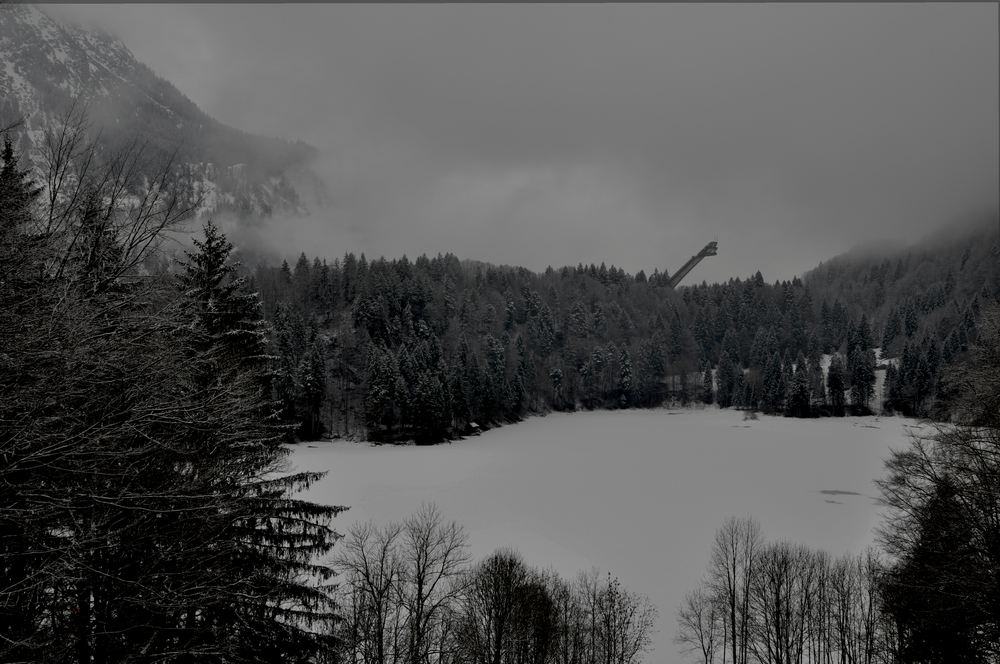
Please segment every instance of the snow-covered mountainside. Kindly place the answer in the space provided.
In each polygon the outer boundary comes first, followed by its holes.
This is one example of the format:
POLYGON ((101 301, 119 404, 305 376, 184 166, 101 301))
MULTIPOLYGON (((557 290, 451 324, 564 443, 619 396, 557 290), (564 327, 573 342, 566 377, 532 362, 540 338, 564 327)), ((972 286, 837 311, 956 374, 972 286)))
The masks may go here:
POLYGON ((241 218, 262 218, 278 211, 304 212, 307 206, 322 204, 321 195, 314 200, 302 200, 295 186, 304 181, 314 190, 319 180, 308 168, 319 152, 308 144, 252 135, 222 124, 207 115, 173 86, 137 60, 120 40, 97 29, 59 22, 34 5, 0 5, 0 128, 21 117, 25 122, 18 131, 16 147, 37 165, 46 129, 56 124, 74 99, 85 104, 95 132, 101 130, 105 139, 112 142, 138 136, 155 161, 168 158, 176 149, 177 175, 189 178, 192 201, 200 198, 199 214, 204 215, 229 211, 241 218))

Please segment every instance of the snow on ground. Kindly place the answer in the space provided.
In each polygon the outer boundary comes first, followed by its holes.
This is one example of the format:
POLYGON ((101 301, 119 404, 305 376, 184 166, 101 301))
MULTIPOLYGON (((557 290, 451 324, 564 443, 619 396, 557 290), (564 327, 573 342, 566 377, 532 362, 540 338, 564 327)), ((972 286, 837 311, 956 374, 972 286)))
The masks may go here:
MULTIPOLYGON (((876 383, 874 389, 872 400, 868 404, 873 413, 880 413, 882 409, 880 404, 882 403, 884 396, 884 390, 886 371, 885 369, 876 369, 876 383)), ((897 358, 882 357, 882 350, 880 346, 873 349, 875 354, 877 366, 891 364, 898 367, 899 359, 897 358)), ((828 373, 833 356, 829 354, 822 354, 820 366, 824 376, 824 381, 828 373)), ((850 404, 850 393, 848 389, 845 392, 845 401, 850 404)))
POLYGON ((683 663, 673 643, 676 609, 685 594, 696 587, 704 573, 714 533, 727 517, 752 515, 760 521, 766 540, 790 540, 838 554, 859 552, 873 541, 872 529, 878 522, 877 490, 872 481, 882 475, 882 462, 890 448, 905 445, 907 427, 916 423, 899 418, 854 417, 803 420, 769 417, 744 422, 740 411, 710 409, 556 413, 484 433, 477 437, 432 447, 380 446, 339 441, 303 444, 293 448, 292 462, 300 470, 330 471, 303 497, 320 503, 352 506, 335 521, 341 534, 355 521, 372 520, 379 524, 405 518, 425 502, 436 503, 445 518, 464 525, 477 560, 504 545, 516 547, 533 567, 552 567, 566 578, 594 565, 618 577, 627 588, 648 594, 659 610, 654 652, 645 658, 646 663, 683 663))

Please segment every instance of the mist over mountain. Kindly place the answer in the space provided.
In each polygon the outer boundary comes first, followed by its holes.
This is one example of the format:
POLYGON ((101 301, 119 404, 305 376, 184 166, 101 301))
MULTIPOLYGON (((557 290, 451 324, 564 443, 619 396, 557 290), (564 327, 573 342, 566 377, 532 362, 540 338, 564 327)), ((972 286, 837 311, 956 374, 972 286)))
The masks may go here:
POLYGON ((895 315, 892 310, 914 308, 940 328, 939 333, 946 336, 950 325, 979 292, 1000 292, 1000 247, 997 242, 1000 220, 996 214, 967 218, 963 222, 944 225, 938 230, 910 244, 889 241, 862 245, 823 262, 802 276, 816 299, 840 299, 854 317, 864 314, 881 330, 895 315))
POLYGON ((189 181, 189 203, 200 201, 197 216, 233 214, 238 220, 265 219, 279 212, 300 214, 325 203, 323 184, 309 167, 320 151, 307 143, 255 135, 227 126, 208 116, 172 84, 138 61, 119 39, 99 29, 56 20, 40 8, 29 5, 3 5, 0 16, 0 127, 22 118, 25 123, 16 130, 16 147, 40 169, 46 130, 57 126, 71 104, 87 111, 92 133, 113 148, 137 137, 144 144, 150 170, 172 158, 178 177, 189 181))

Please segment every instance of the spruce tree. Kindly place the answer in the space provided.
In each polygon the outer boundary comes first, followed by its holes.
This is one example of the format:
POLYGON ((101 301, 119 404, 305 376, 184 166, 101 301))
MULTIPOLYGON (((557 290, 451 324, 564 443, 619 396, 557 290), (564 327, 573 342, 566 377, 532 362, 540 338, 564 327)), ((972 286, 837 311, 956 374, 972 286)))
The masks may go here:
POLYGON ((799 352, 797 357, 789 393, 788 402, 786 413, 793 417, 809 417, 811 413, 811 399, 808 367, 803 353, 799 352))
POLYGON ((883 355, 885 355, 890 345, 902 332, 902 327, 899 314, 897 309, 894 306, 890 311, 884 330, 881 346, 883 350, 883 355))
POLYGON ((766 350, 766 330, 760 325, 756 332, 750 348, 749 363, 750 368, 763 369, 767 362, 769 356, 766 350))
POLYGON ((883 386, 884 392, 883 403, 888 406, 889 410, 896 410, 899 406, 900 395, 899 392, 899 375, 894 363, 890 363, 887 367, 883 386))
POLYGON ((466 389, 462 380, 462 372, 460 366, 453 366, 450 384, 450 392, 452 400, 452 414, 455 431, 462 432, 469 423, 471 415, 466 395, 466 389))
POLYGON ((35 185, 31 178, 29 169, 20 170, 18 156, 13 149, 9 134, 4 134, 3 148, 0 158, 3 162, 0 168, 0 238, 5 240, 5 244, 15 238, 14 232, 19 230, 23 233, 33 219, 31 207, 42 192, 42 188, 35 185))
POLYGON ((325 432, 321 416, 322 408, 327 389, 326 354, 323 340, 317 336, 299 365, 295 380, 295 384, 299 406, 298 411, 301 422, 299 429, 299 436, 305 440, 317 440, 325 432))
MULTIPOLYGON (((33 234, 31 227, 34 219, 32 209, 42 190, 33 183, 28 170, 20 170, 18 156, 13 150, 9 135, 5 134, 0 171, 0 288, 4 291, 0 296, 18 297, 17 292, 26 295, 24 288, 17 285, 28 276, 29 265, 39 270, 45 260, 44 245, 33 234)), ((6 315, 12 315, 12 308, 0 309, 0 319, 6 315)))
POLYGON ((25 171, 21 171, 9 137, 5 133, 0 172, 0 349, 0 451, 2 458, 0 465, 0 659, 7 661, 31 661, 51 636, 40 633, 39 616, 46 601, 47 583, 39 578, 44 559, 41 549, 55 549, 46 529, 56 522, 51 509, 33 508, 26 495, 46 478, 28 462, 34 456, 46 457, 46 443, 39 439, 39 415, 53 416, 56 409, 51 406, 32 415, 32 411, 44 404, 45 391, 58 383, 46 381, 44 372, 34 376, 37 371, 62 371, 58 361, 51 364, 44 359, 55 354, 51 348, 45 355, 46 335, 51 337, 52 327, 49 323, 35 331, 33 327, 45 321, 45 304, 56 305, 56 300, 42 286, 39 278, 46 255, 44 244, 33 241, 31 206, 40 193, 25 171), (25 427, 16 427, 18 418, 25 418, 25 427))
POLYGON ((702 375, 702 400, 705 405, 712 405, 714 398, 712 368, 710 363, 703 360, 704 364, 702 375))
POLYGON ((926 401, 933 393, 933 376, 925 353, 921 353, 917 363, 917 367, 914 378, 914 389, 913 412, 916 414, 921 415, 926 412, 926 401))
MULTIPOLYGON (((977 550, 976 535, 964 505, 962 491, 953 485, 950 476, 944 475, 923 504, 916 505, 910 526, 915 531, 905 535, 908 542, 899 561, 885 576, 883 595, 886 611, 895 621, 902 661, 936 664, 971 664, 990 660, 983 655, 996 648, 990 637, 996 634, 995 616, 990 616, 990 609, 995 607, 997 582, 989 574, 989 567, 977 550)), ((898 530, 888 536, 902 535, 902 526, 898 530)), ((900 537, 889 545, 904 540, 900 537)), ((995 493, 997 487, 988 487, 995 493)))
POLYGON ((589 335, 590 325, 589 317, 583 304, 580 300, 576 300, 573 304, 570 313, 569 318, 571 322, 571 329, 574 335, 582 339, 586 339, 589 335))
POLYGON ((787 406, 788 399, 792 388, 793 364, 789 356, 788 350, 786 350, 782 358, 780 365, 781 368, 780 379, 778 383, 778 410, 784 410, 787 406))
POLYGON ((627 346, 623 345, 621 348, 618 360, 620 369, 617 387, 619 394, 619 406, 624 407, 629 404, 632 387, 632 365, 627 346))
POLYGON ((733 405, 733 397, 736 386, 736 369, 727 351, 723 351, 718 366, 718 396, 717 400, 720 407, 725 408, 733 405))
POLYGON ((308 585, 308 578, 321 584, 333 577, 330 569, 316 563, 314 558, 330 550, 336 536, 327 524, 342 508, 320 506, 292 498, 292 494, 323 476, 312 472, 274 478, 288 450, 280 446, 281 434, 271 424, 275 407, 270 400, 263 335, 255 318, 258 305, 254 295, 244 292, 244 281, 232 278, 236 267, 227 263, 232 245, 209 223, 199 253, 191 254, 180 281, 196 325, 186 327, 193 336, 193 347, 208 360, 201 364, 213 367, 214 380, 205 385, 203 372, 195 372, 195 383, 202 387, 199 397, 208 409, 219 403, 229 403, 238 410, 221 413, 228 421, 226 429, 206 430, 207 439, 198 441, 197 453, 201 462, 225 471, 215 476, 210 492, 199 482, 191 489, 225 497, 219 512, 202 512, 198 525, 206 543, 218 542, 229 564, 225 591, 209 605, 186 608, 183 625, 190 631, 189 642, 224 649, 232 659, 250 661, 313 657, 330 648, 334 641, 322 636, 335 618, 332 599, 321 586, 308 585))
POLYGON ((762 393, 763 409, 769 413, 775 413, 780 411, 782 407, 782 381, 781 360, 779 355, 776 351, 772 353, 765 366, 762 379, 762 393))
POLYGON ((846 370, 842 359, 839 354, 834 354, 827 374, 827 387, 829 402, 835 416, 841 416, 844 414, 845 400, 845 391, 847 388, 847 381, 846 370))
POLYGON ((868 350, 876 345, 873 332, 866 313, 863 313, 858 325, 856 333, 857 344, 864 350, 868 350))
POLYGON ((557 367, 550 370, 550 378, 552 387, 553 401, 557 408, 560 406, 563 394, 563 371, 557 367))
POLYGON ((189 261, 182 264, 183 271, 178 278, 178 286, 190 303, 199 325, 205 336, 203 344, 220 350, 225 359, 248 365, 260 364, 266 352, 266 336, 259 312, 260 304, 256 294, 248 289, 248 279, 237 276, 238 263, 231 263, 229 259, 233 246, 210 219, 204 226, 204 241, 192 240, 197 249, 195 253, 186 252, 189 261))
POLYGON ((851 389, 851 397, 852 405, 856 411, 863 414, 869 411, 869 404, 874 394, 874 388, 876 383, 875 358, 873 349, 862 350, 861 346, 856 346, 850 357, 850 373, 849 377, 851 389))

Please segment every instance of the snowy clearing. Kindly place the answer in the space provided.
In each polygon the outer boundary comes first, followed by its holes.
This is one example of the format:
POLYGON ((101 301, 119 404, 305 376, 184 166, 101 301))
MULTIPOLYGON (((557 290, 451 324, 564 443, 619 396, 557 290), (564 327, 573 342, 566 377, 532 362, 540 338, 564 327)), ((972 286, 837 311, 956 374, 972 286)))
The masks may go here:
POLYGON ((838 555, 859 552, 873 541, 872 530, 879 520, 874 481, 891 446, 901 447, 914 420, 881 417, 801 420, 762 416, 758 421, 743 421, 742 411, 716 410, 640 410, 550 414, 454 443, 428 447, 372 445, 337 441, 296 445, 291 460, 298 470, 329 471, 329 475, 302 496, 315 502, 352 506, 334 524, 341 534, 355 521, 372 520, 379 524, 405 518, 425 502, 436 502, 446 520, 456 520, 466 528, 474 556, 479 559, 501 546, 515 546, 531 566, 553 568, 566 578, 594 565, 618 578, 631 590, 648 594, 659 609, 654 649, 644 662, 684 662, 673 643, 676 607, 703 575, 715 531, 729 515, 757 517, 768 541, 791 540, 838 555))

